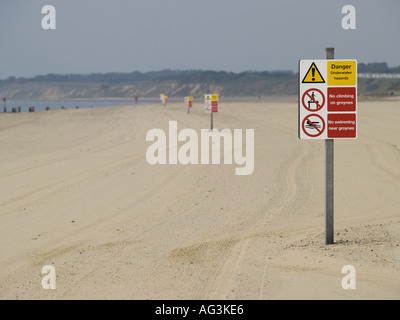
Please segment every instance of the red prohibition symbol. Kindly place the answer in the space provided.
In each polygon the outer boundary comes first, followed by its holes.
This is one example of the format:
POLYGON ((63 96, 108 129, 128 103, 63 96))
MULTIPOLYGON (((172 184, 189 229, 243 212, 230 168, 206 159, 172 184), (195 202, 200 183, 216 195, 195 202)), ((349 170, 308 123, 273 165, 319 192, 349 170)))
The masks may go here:
POLYGON ((325 122, 324 120, 320 115, 316 114, 308 114, 303 120, 302 125, 302 129, 305 134, 310 137, 317 137, 321 135, 324 132, 325 128, 325 122), (319 121, 312 121, 315 120, 317 119, 309 119, 312 117, 316 117, 321 120, 319 121), (307 129, 309 130, 316 131, 316 133, 311 133, 307 131, 307 129))
POLYGON ((303 96, 302 97, 302 105, 309 111, 315 112, 321 110, 323 107, 325 103, 325 97, 323 93, 319 89, 313 88, 304 92, 303 96))

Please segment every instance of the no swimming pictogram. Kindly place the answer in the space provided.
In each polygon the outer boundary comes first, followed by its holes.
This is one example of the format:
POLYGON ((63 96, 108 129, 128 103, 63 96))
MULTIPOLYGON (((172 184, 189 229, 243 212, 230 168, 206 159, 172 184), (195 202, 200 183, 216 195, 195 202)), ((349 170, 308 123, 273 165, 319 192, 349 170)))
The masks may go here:
POLYGON ((302 129, 305 134, 310 137, 317 137, 321 135, 324 132, 325 128, 325 122, 323 118, 320 115, 316 114, 309 114, 309 115, 305 117, 302 123, 302 129))

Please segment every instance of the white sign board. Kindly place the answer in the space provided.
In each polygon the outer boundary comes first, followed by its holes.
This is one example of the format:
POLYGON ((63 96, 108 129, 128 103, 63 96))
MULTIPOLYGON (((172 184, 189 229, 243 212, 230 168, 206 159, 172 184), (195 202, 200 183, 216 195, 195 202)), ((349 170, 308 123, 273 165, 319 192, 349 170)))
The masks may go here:
POLYGON ((299 118, 298 127, 300 139, 355 139, 357 136, 357 115, 356 111, 357 99, 357 60, 299 60, 299 97, 298 106, 299 110, 298 114, 299 118))

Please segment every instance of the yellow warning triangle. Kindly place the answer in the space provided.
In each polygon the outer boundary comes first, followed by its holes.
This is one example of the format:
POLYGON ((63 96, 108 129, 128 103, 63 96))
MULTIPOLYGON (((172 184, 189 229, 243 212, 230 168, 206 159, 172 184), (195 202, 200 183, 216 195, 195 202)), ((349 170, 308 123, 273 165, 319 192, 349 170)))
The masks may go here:
POLYGON ((211 100, 211 96, 210 95, 206 95, 206 100, 211 100))
POLYGON ((325 81, 315 64, 314 62, 313 62, 303 80, 302 83, 325 83, 325 81))

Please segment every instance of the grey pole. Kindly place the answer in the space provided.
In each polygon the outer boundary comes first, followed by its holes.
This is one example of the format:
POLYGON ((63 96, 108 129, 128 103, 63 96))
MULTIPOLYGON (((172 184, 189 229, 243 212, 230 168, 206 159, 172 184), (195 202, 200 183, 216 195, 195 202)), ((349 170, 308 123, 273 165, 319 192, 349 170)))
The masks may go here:
MULTIPOLYGON (((326 168, 325 175, 326 187, 325 196, 326 232, 325 237, 327 245, 334 243, 334 139, 325 139, 325 150, 326 168)), ((334 48, 326 48, 326 59, 334 59, 334 48)))
POLYGON ((211 131, 213 131, 213 112, 211 112, 211 131))

